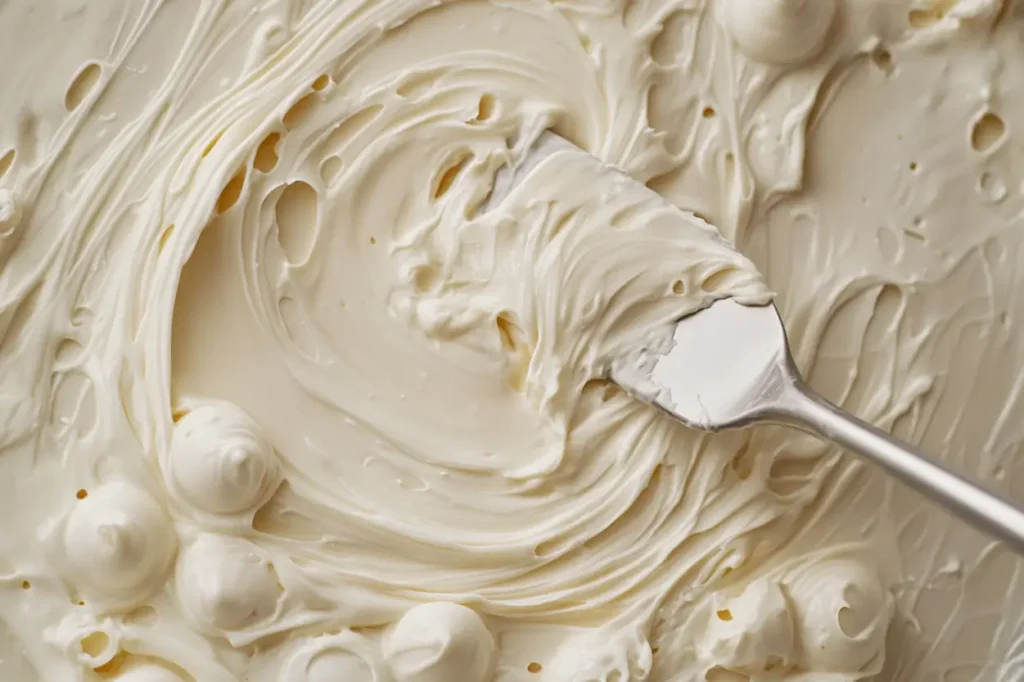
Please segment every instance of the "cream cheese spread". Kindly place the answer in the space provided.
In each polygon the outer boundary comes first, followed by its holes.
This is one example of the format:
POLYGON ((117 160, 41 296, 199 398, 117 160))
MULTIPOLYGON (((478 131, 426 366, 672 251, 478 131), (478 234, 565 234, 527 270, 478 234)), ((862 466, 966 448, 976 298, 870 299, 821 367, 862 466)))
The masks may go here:
POLYGON ((819 392, 1024 503, 1024 348, 1021 252, 1024 241, 1024 2, 988 0, 8 0, 0 5, 0 680, 27 682, 814 682, 1024 680, 1024 582, 1019 559, 853 458, 796 432, 770 427, 710 435, 685 429, 605 381, 608 362, 664 323, 724 298, 779 305, 799 366, 819 392), (557 153, 531 171, 498 206, 487 205, 499 168, 516 163, 547 128, 592 154, 557 153))

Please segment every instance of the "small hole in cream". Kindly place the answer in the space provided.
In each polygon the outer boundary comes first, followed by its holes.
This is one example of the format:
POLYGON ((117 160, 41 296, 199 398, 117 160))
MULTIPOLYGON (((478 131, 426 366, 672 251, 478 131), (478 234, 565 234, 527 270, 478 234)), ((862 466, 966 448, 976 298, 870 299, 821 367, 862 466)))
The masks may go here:
POLYGON ((110 644, 110 639, 106 633, 97 631, 93 632, 82 639, 80 643, 81 649, 87 655, 95 658, 101 655, 106 651, 110 644))
POLYGON ((532 662, 527 665, 527 671, 533 674, 539 674, 542 670, 542 665, 537 662, 532 662))
POLYGON ((330 76, 326 74, 323 74, 314 81, 312 85, 313 90, 321 91, 327 88, 331 81, 330 76))
POLYGON ((240 170, 225 186, 218 198, 216 204, 216 210, 218 214, 224 213, 236 204, 240 197, 245 181, 245 174, 244 170, 240 170))
POLYGON ((479 98, 476 116, 469 122, 480 122, 488 120, 494 116, 496 105, 495 96, 489 93, 485 93, 479 98))
POLYGON ((276 166, 279 159, 277 152, 277 145, 282 136, 277 132, 271 132, 266 136, 257 149, 253 164, 256 169, 265 173, 269 172, 276 166))
POLYGON ((881 48, 874 50, 871 54, 872 62, 881 70, 887 74, 891 73, 894 69, 894 66, 892 54, 886 49, 881 48))
POLYGON ((24 580, 21 586, 23 590, 28 590, 31 588, 31 584, 29 580, 24 580))
POLYGON ((315 93, 310 93, 296 101, 283 117, 282 121, 287 128, 292 129, 298 126, 306 120, 316 104, 319 95, 315 93))
POLYGON ((1005 122, 998 116, 991 112, 986 112, 983 116, 976 121, 972 129, 971 136, 971 145, 974 150, 984 152, 992 148, 1004 137, 1006 130, 1005 122))
POLYGON ((65 94, 64 105, 67 111, 73 111, 84 101, 95 86, 103 72, 97 63, 89 63, 78 72, 70 84, 65 94))
POLYGON ((715 117, 717 113, 715 109, 710 106, 706 106, 702 111, 702 117, 705 119, 710 119, 715 117))
POLYGON ((721 620, 727 622, 733 620, 733 615, 729 609, 724 609, 716 611, 716 616, 721 620))
POLYGON ((438 274, 436 269, 427 265, 415 267, 412 273, 412 282, 416 289, 423 292, 432 290, 438 280, 438 274))
POLYGON ((672 292, 677 295, 681 295, 685 293, 685 287, 684 283, 680 280, 676 280, 672 285, 672 292))
POLYGON ((462 155, 441 174, 433 194, 435 200, 439 199, 447 193, 455 182, 459 174, 469 160, 469 155, 462 155))
POLYGON ((79 500, 83 500, 87 498, 88 494, 87 490, 83 489, 79 489, 76 494, 76 498, 79 500))

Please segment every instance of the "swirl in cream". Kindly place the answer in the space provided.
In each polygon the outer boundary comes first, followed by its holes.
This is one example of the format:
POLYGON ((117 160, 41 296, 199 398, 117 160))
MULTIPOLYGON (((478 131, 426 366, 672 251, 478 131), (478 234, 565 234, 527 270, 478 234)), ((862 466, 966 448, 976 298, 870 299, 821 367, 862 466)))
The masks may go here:
POLYGON ((243 516, 250 522, 253 513, 272 496, 280 481, 280 468, 273 447, 250 417, 238 407, 226 402, 200 403, 176 422, 169 450, 161 462, 169 489, 185 503, 202 511, 221 516, 243 516))
POLYGON ((140 602, 163 585, 170 564, 176 550, 176 537, 170 518, 160 503, 138 487, 125 482, 112 482, 90 492, 87 497, 78 501, 67 518, 63 533, 63 546, 69 573, 68 578, 84 595, 120 605, 140 602))
POLYGON ((824 672, 852 674, 854 679, 865 678, 878 673, 884 660, 885 640, 893 610, 893 598, 883 587, 878 576, 864 562, 845 558, 837 558, 802 566, 785 578, 784 585, 793 605, 807 668, 824 672))
POLYGON ((489 682, 493 671, 495 646, 493 637, 478 615, 472 610, 460 605, 444 602, 437 602, 417 606, 407 612, 383 638, 383 653, 397 682, 444 682, 455 679, 471 682, 489 682))

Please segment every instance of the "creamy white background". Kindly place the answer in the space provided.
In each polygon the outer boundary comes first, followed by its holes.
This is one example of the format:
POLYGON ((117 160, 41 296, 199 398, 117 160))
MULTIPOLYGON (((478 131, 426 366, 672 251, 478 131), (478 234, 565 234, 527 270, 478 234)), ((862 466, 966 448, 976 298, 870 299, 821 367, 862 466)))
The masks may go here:
POLYGON ((595 379, 606 358, 652 325, 729 293, 759 301, 766 292, 747 261, 719 247, 701 219, 676 215, 584 164, 565 159, 537 174, 497 213, 477 215, 495 172, 547 125, 719 228, 762 272, 785 318, 798 362, 819 391, 1024 503, 1020 238, 1023 216, 1024 7, 1020 2, 864 0, 456 2, 4 2, 0 10, 0 677, 21 680, 319 680, 334 677, 433 681, 454 668, 501 680, 732 680, 724 666, 759 679, 1018 680, 1024 673, 1020 561, 849 458, 793 433, 769 428, 711 437, 682 430, 595 379), (413 608, 437 610, 438 664, 419 677, 404 652, 422 636, 413 608), (196 421, 204 468, 180 447, 201 405, 218 417, 196 421), (849 638, 837 624, 843 608, 863 636, 849 638))

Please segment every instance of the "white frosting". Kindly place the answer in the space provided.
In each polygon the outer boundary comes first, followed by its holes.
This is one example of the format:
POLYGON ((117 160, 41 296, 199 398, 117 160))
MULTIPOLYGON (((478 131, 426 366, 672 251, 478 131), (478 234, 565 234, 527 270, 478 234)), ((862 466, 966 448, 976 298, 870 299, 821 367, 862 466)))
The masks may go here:
POLYGON ((778 674, 790 669, 797 661, 797 642, 792 613, 780 585, 764 579, 752 581, 736 598, 717 600, 709 616, 706 633, 701 644, 701 659, 709 662, 709 668, 717 665, 756 677, 771 672, 778 674))
POLYGON ((87 497, 78 501, 68 516, 63 532, 63 546, 69 573, 68 578, 82 593, 91 597, 122 603, 138 602, 163 585, 169 565, 176 549, 176 538, 170 519, 162 505, 141 489, 123 482, 112 482, 90 492, 87 497))
POLYGON ((807 669, 841 673, 860 673, 865 677, 878 673, 881 669, 885 640, 893 610, 893 600, 880 583, 879 577, 861 562, 836 558, 812 566, 802 567, 786 580, 785 586, 795 610, 807 669))
POLYGON ((191 410, 176 423, 168 453, 162 463, 169 489, 186 503, 204 511, 219 515, 250 515, 270 498, 280 481, 280 468, 273 447, 252 419, 236 406, 223 402, 200 404, 191 410))
POLYGON ((897 682, 1023 679, 1024 581, 1015 558, 854 459, 800 434, 774 427, 710 435, 681 428, 603 381, 609 362, 669 321, 729 295, 745 303, 777 301, 799 366, 822 394, 1019 500, 1024 473, 1022 286, 1024 3, 879 0, 402 0, 163 1, 6 0, 0 13, 0 613, 0 680, 84 682, 142 671, 204 682, 305 682, 309 679, 696 682, 742 675, 758 682, 852 682, 876 675, 897 682), (543 129, 552 128, 588 152, 561 152, 535 168, 499 204, 484 211, 499 167, 517 163, 543 129))
POLYGON ((384 637, 382 651, 397 682, 442 682, 457 679, 467 682, 486 682, 491 679, 494 666, 495 643, 493 637, 478 615, 472 609, 446 602, 437 602, 417 606, 409 610, 384 637))
POLYGON ((794 65, 813 57, 819 53, 830 33, 839 2, 835 0, 723 0, 718 4, 721 21, 725 30, 745 54, 752 59, 774 65, 794 65))
POLYGON ((202 631, 213 633, 241 630, 263 621, 276 613, 282 589, 272 566, 254 545, 242 539, 203 533, 182 552, 175 569, 175 585, 178 598, 184 610, 202 631))

